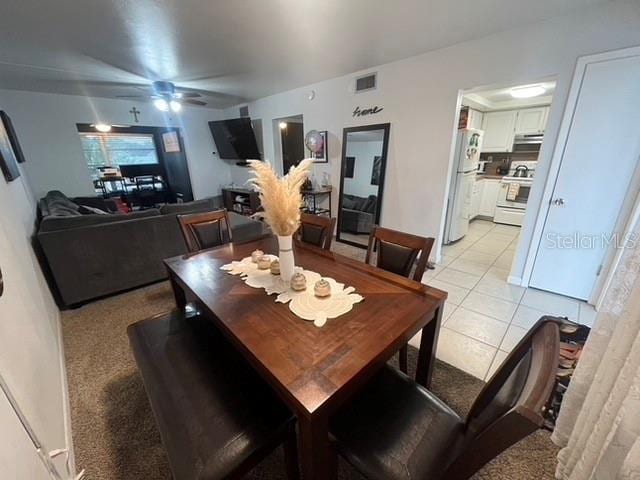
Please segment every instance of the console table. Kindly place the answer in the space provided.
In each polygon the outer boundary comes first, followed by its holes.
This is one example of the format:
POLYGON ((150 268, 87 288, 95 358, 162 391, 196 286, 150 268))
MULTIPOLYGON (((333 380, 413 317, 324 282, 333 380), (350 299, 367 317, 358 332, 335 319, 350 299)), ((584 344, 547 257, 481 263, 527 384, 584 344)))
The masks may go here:
POLYGON ((223 202, 224 206, 228 211, 232 211, 244 215, 251 215, 257 212, 261 205, 258 193, 252 190, 244 188, 234 188, 228 187, 222 189, 223 202))
POLYGON ((332 207, 332 186, 327 186, 309 190, 303 190, 301 191, 305 205, 304 210, 307 213, 318 215, 326 215, 331 217, 332 207), (324 196, 328 196, 329 202, 329 208, 325 209, 318 206, 318 197, 322 197, 324 196), (311 206, 308 206, 310 202, 311 206))

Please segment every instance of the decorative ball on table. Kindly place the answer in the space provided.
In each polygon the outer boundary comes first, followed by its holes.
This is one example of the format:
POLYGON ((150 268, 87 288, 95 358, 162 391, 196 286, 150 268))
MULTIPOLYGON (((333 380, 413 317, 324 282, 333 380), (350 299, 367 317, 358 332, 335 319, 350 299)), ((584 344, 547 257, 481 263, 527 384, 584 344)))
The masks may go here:
POLYGON ((295 291, 304 291, 306 288, 306 277, 301 273, 295 273, 292 277, 290 283, 291 288, 295 291))
POLYGON ((323 298, 328 298, 331 294, 331 287, 328 281, 323 278, 316 282, 314 286, 314 293, 316 297, 323 298))
POLYGON ((280 264, 278 259, 276 259, 272 261, 270 265, 270 270, 271 274, 276 275, 280 275, 280 264))
POLYGON ((272 263, 270 258, 266 255, 260 257, 257 262, 258 269, 263 270, 271 269, 270 268, 272 263))
POLYGON ((258 260, 264 256, 264 252, 261 250, 256 250, 251 253, 251 259, 253 263, 258 263, 258 260))

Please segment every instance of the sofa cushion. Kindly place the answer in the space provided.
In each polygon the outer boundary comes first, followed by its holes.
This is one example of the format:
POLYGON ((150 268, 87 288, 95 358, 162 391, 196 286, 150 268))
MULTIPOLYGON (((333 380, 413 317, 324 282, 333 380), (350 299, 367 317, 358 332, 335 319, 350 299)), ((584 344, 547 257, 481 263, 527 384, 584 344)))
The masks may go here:
POLYGON ((354 209, 354 208, 356 204, 356 200, 354 198, 344 195, 342 201, 342 207, 346 209, 354 209))
POLYGON ((77 216, 81 214, 78 211, 79 206, 68 198, 60 191, 49 191, 46 195, 39 203, 39 209, 40 207, 42 217, 51 216, 77 216))
POLYGON ((198 213, 217 210, 214 200, 210 198, 204 199, 186 203, 180 203, 163 205, 160 209, 160 213, 163 215, 173 214, 177 215, 179 214, 198 213))
POLYGON ((43 219, 40 225, 40 232, 48 232, 76 228, 87 227, 96 225, 133 220, 143 218, 158 216, 161 213, 156 209, 149 209, 141 211, 125 214, 108 214, 110 215, 95 214, 83 215, 79 213, 77 216, 48 216, 43 219))
POLYGON ((108 215, 109 213, 99 208, 86 205, 80 205, 78 211, 80 213, 83 215, 93 214, 104 215, 108 215))
POLYGON ((374 195, 370 195, 366 200, 363 205, 361 209, 364 212, 373 214, 374 212, 375 214, 375 210, 377 203, 377 197, 374 195))
POLYGON ((267 230, 262 222, 233 212, 228 212, 229 220, 234 243, 242 243, 254 240, 268 233, 267 230))

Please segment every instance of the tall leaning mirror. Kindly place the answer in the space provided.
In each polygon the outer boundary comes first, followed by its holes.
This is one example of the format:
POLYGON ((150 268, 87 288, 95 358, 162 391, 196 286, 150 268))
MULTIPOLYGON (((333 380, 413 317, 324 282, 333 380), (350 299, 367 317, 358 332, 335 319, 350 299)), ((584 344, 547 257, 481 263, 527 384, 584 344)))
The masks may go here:
POLYGON ((341 242, 363 248, 367 247, 369 235, 373 226, 379 223, 385 175, 390 124, 379 124, 347 128, 343 129, 342 157, 337 235, 336 239, 341 242))

